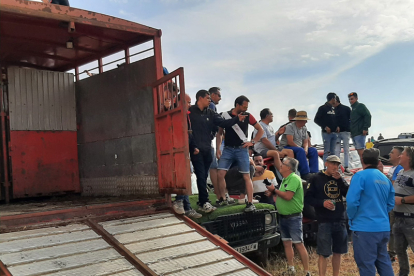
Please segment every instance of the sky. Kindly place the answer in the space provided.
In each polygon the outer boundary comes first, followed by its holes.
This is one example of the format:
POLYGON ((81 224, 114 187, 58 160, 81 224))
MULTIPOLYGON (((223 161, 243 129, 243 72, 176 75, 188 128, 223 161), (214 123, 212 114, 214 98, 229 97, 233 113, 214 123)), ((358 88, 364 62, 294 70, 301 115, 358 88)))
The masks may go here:
MULTIPOLYGON (((319 106, 326 102, 326 95, 330 92, 336 92, 343 104, 348 105, 347 93, 357 92, 361 103, 365 104, 372 114, 372 125, 369 132, 376 140, 380 132, 386 138, 397 137, 400 132, 414 132, 414 126, 411 121, 414 117, 414 92, 414 19, 412 15, 414 1, 348 0, 329 1, 325 0, 304 1, 294 0, 285 1, 273 0, 130 0, 70 0, 71 6, 118 17, 162 30, 163 64, 170 72, 180 67, 184 67, 187 92, 195 102, 195 93, 199 90, 217 86, 222 89, 222 100, 217 107, 219 111, 229 110, 234 104, 234 99, 241 94, 250 98, 249 111, 259 120, 260 109, 270 108, 275 116, 272 125, 276 129, 287 120, 287 111, 292 108, 308 111, 308 117, 313 119, 319 106)), ((311 119, 306 126, 312 133, 312 143, 322 143, 320 129, 311 119)))

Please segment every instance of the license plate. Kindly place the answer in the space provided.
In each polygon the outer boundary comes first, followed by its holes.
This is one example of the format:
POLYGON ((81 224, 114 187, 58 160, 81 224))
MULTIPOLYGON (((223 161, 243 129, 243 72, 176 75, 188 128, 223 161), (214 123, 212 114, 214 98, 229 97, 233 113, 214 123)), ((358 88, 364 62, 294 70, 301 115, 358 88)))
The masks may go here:
POLYGON ((239 247, 233 248, 240 253, 244 253, 252 251, 258 250, 258 243, 255 243, 251 244, 239 247))

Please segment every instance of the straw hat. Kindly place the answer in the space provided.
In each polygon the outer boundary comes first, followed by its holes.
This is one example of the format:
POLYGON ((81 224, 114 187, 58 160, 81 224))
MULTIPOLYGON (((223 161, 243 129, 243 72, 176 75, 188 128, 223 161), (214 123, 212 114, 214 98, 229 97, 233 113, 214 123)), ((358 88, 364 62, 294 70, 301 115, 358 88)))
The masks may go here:
POLYGON ((293 120, 297 121, 302 120, 312 120, 307 117, 307 112, 305 111, 298 111, 295 118, 293 120))

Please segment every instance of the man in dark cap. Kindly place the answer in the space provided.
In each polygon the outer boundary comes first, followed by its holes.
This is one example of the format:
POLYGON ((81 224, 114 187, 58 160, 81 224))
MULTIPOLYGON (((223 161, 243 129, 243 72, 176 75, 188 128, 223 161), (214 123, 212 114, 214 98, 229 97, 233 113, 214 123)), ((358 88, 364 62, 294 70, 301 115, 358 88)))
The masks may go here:
POLYGON ((327 156, 335 154, 335 150, 339 129, 336 118, 335 113, 334 107, 336 104, 336 93, 330 92, 327 96, 327 101, 324 105, 320 106, 316 114, 314 119, 315 123, 321 127, 322 131, 322 136, 324 147, 324 152, 323 159, 325 163, 327 156))

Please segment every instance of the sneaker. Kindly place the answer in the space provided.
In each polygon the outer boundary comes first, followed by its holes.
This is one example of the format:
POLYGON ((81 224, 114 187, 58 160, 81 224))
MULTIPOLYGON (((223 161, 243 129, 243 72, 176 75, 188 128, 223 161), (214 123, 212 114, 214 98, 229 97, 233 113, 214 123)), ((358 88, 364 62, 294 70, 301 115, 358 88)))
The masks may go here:
MULTIPOLYGON (((241 199, 238 199, 238 204, 247 204, 247 199, 245 198, 241 199)), ((255 199, 253 199, 252 202, 254 204, 259 203, 259 200, 255 199)))
POLYGON ((218 199, 220 200, 216 200, 216 206, 220 207, 221 206, 227 205, 228 203, 227 201, 222 198, 218 199))
POLYGON ((194 219, 203 217, 202 216, 202 214, 198 213, 193 209, 191 209, 187 211, 186 210, 185 215, 188 217, 194 219))
POLYGON ((235 199, 230 197, 228 193, 226 193, 226 198, 227 204, 234 204, 235 203, 235 199))
POLYGON ((216 207, 212 206, 210 202, 207 202, 202 205, 204 206, 199 206, 198 212, 199 211, 201 211, 205 213, 209 213, 212 212, 217 209, 216 207))
POLYGON ((351 176, 354 174, 348 169, 350 168, 345 168, 344 171, 344 175, 351 176))
POLYGON ((183 201, 181 200, 177 200, 175 201, 174 201, 172 206, 175 213, 180 214, 180 215, 185 214, 184 206, 183 205, 183 201))
POLYGON ((252 212, 256 210, 256 209, 255 205, 251 203, 247 203, 244 212, 252 212))
POLYGON ((297 275, 296 274, 296 273, 295 269, 288 268, 282 275, 287 276, 297 275))

